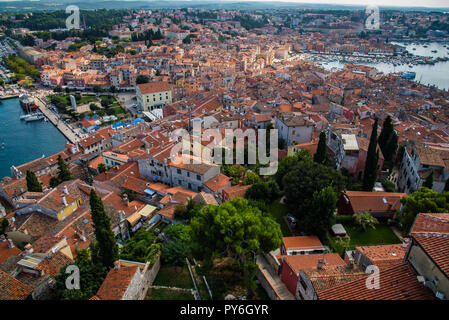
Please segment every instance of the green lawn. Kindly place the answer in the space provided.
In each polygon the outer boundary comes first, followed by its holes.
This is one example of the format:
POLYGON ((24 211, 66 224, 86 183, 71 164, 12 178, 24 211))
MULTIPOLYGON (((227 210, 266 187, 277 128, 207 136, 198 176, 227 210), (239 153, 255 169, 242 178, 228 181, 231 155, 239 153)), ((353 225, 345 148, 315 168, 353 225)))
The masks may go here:
POLYGON ((374 230, 370 228, 365 231, 353 224, 348 224, 344 226, 351 239, 350 246, 362 246, 373 245, 390 244, 401 243, 400 239, 397 237, 389 226, 385 224, 378 224, 374 230))
POLYGON ((164 286, 176 287, 181 288, 193 289, 194 287, 190 274, 186 266, 182 267, 174 266, 161 266, 157 276, 153 284, 153 285, 164 286))
MULTIPOLYGON (((99 99, 94 96, 81 96, 81 97, 80 101, 77 101, 77 105, 80 105, 99 101, 97 100, 99 99)), ((68 95, 58 95, 63 99, 64 99, 68 106, 71 106, 70 95, 70 94, 68 95)), ((51 96, 47 96, 46 98, 50 101, 51 101, 51 96)))
MULTIPOLYGON (((223 300, 229 294, 236 296, 248 296, 248 291, 243 278, 242 271, 229 257, 224 259, 216 259, 214 262, 214 266, 210 269, 196 267, 196 272, 200 277, 205 276, 212 292, 213 300, 223 300)), ((267 295, 263 288, 258 287, 255 291, 255 295, 254 299, 261 300, 267 300, 267 295)), ((203 298, 209 299, 208 293, 201 293, 203 298)))
POLYGON ((282 233, 284 237, 291 236, 291 233, 289 227, 288 227, 284 218, 288 213, 288 208, 284 205, 279 202, 279 200, 277 200, 267 206, 269 212, 272 216, 280 225, 282 233))
POLYGON ((147 294, 145 298, 145 300, 194 300, 194 296, 190 292, 184 291, 175 290, 164 288, 149 288, 147 294))

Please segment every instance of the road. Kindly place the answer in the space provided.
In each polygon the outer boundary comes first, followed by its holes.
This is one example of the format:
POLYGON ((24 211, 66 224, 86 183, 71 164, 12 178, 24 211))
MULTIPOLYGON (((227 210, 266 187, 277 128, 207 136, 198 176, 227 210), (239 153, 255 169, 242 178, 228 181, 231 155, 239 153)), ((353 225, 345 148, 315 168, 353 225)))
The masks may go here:
POLYGON ((52 122, 58 129, 71 143, 75 143, 80 141, 80 140, 88 135, 84 133, 81 129, 77 128, 73 128, 68 124, 61 120, 59 118, 58 114, 51 110, 42 99, 44 98, 39 95, 34 95, 36 105, 37 105, 42 113, 46 116, 48 120, 52 122))

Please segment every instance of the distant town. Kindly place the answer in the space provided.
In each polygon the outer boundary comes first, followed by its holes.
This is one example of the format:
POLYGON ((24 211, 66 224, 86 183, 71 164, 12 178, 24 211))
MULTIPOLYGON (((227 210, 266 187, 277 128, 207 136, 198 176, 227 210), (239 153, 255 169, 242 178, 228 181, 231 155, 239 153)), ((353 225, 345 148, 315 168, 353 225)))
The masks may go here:
POLYGON ((246 10, 182 8, 176 9, 110 9, 80 10, 75 6, 66 10, 39 11, 35 10, 0 11, 0 167, 7 175, 0 180, 0 300, 325 300, 449 300, 449 16, 447 12, 411 10, 284 8, 246 10), (50 129, 57 130, 36 146, 38 138, 50 129), (18 130, 30 134, 19 139, 18 130))

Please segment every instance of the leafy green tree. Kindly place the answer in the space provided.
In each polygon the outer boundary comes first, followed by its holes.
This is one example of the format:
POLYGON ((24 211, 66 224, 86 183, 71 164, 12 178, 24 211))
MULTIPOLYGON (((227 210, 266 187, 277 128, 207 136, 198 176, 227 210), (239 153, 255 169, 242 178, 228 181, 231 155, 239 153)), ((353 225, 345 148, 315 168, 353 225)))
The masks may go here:
POLYGON ((256 256, 262 252, 268 252, 280 247, 282 235, 279 224, 272 219, 269 215, 261 212, 258 208, 250 206, 246 199, 238 198, 234 198, 229 201, 218 206, 209 206, 203 207, 200 211, 191 221, 193 248, 194 252, 201 258, 210 262, 214 256, 225 256, 230 257, 235 260, 242 269, 244 278, 251 296, 256 285, 254 279, 257 272, 256 256))
POLYGON ((51 177, 50 181, 49 182, 51 188, 53 188, 57 187, 60 183, 59 179, 56 177, 51 177))
POLYGON ((379 146, 386 161, 393 161, 398 147, 398 137, 395 131, 393 126, 391 117, 389 115, 385 121, 378 140, 379 146))
POLYGON ((98 166, 98 169, 99 173, 103 173, 107 171, 106 167, 104 163, 100 163, 98 166))
POLYGON ((99 264, 93 264, 90 258, 88 250, 83 249, 79 251, 77 256, 72 264, 62 267, 55 279, 56 280, 55 289, 57 298, 63 300, 88 300, 97 293, 107 274, 108 270, 103 266, 99 264), (80 290, 66 288, 66 280, 71 273, 66 273, 66 269, 73 264, 79 268, 80 276, 80 290))
POLYGON ((9 223, 7 219, 5 218, 4 217, 1 221, 0 226, 0 235, 3 234, 5 234, 6 230, 9 225, 9 223))
POLYGON ((190 44, 191 42, 191 38, 189 34, 188 36, 184 38, 182 42, 185 44, 190 44))
POLYGON ((149 83, 150 81, 150 79, 148 75, 138 75, 136 79, 136 84, 142 84, 149 83))
POLYGON ((270 203, 277 199, 281 196, 281 192, 278 185, 274 179, 270 179, 269 181, 262 181, 252 185, 246 192, 245 197, 248 199, 270 203))
POLYGON ((323 130, 320 134, 319 141, 317 148, 317 150, 314 156, 314 161, 321 164, 329 166, 333 165, 331 156, 329 152, 328 152, 326 140, 326 135, 324 131, 323 130))
POLYGON ((248 172, 246 175, 244 183, 246 185, 252 185, 260 182, 261 180, 257 173, 253 172, 248 172))
POLYGON ((110 268, 114 266, 114 262, 118 259, 118 247, 111 229, 110 218, 106 213, 104 207, 103 202, 94 189, 92 189, 90 195, 90 206, 92 219, 94 226, 94 230, 96 241, 94 251, 95 253, 94 262, 99 262, 104 266, 110 268))
POLYGON ((94 85, 93 87, 93 91, 96 93, 100 93, 104 91, 103 90, 102 87, 98 85, 94 85))
POLYGON ((374 122, 370 139, 365 166, 365 169, 363 179, 363 191, 371 191, 374 187, 377 178, 378 168, 379 152, 377 149, 377 137, 378 119, 376 118, 375 122, 374 122))
POLYGON ((314 194, 329 186, 333 188, 336 193, 339 193, 344 187, 346 183, 346 180, 341 173, 330 167, 311 161, 300 161, 290 172, 286 174, 283 180, 285 198, 286 202, 296 217, 300 220, 302 215, 309 214, 306 212, 313 209, 313 198, 314 194))
POLYGON ((164 230, 164 238, 162 250, 162 255, 161 259, 164 264, 171 265, 183 266, 185 263, 185 257, 191 257, 192 245, 191 232, 191 228, 189 225, 179 224, 172 224, 165 229, 164 230))
POLYGON ((301 150, 293 155, 282 158, 279 163, 277 173, 276 171, 275 178, 277 183, 281 189, 284 189, 283 180, 284 176, 287 174, 302 161, 306 161, 312 162, 312 156, 309 150, 301 150))
POLYGON ((327 232, 330 228, 334 219, 334 213, 336 208, 337 196, 334 190, 331 186, 327 186, 319 191, 315 191, 310 205, 310 209, 303 212, 300 217, 299 222, 306 232, 317 235, 320 237, 324 237, 327 232))
POLYGON ((120 258, 122 259, 140 262, 146 262, 150 261, 153 262, 161 248, 161 244, 155 243, 156 237, 152 232, 147 231, 143 229, 140 229, 130 238, 120 250, 120 258))
POLYGON ((182 203, 178 203, 175 208, 174 215, 175 219, 180 220, 185 220, 189 218, 188 211, 186 205, 182 203))
POLYGON ((401 201, 403 208, 396 216, 399 220, 402 226, 403 232, 408 232, 414 221, 417 214, 420 213, 440 213, 449 212, 449 192, 445 191, 438 193, 425 187, 424 186, 407 197, 402 198, 401 201))
POLYGON ((395 183, 389 180, 386 179, 382 181, 382 185, 386 192, 397 192, 395 183))
POLYGON ((431 189, 433 188, 434 180, 434 172, 432 169, 431 172, 427 177, 424 182, 422 186, 427 188, 431 189))
POLYGON ((70 172, 66 163, 63 158, 59 155, 57 159, 58 163, 58 179, 60 183, 66 181, 72 180, 73 178, 71 172, 70 172))
POLYGON ((123 194, 124 195, 126 194, 127 197, 130 202, 135 200, 137 195, 135 191, 127 188, 125 188, 123 194))
POLYGON ((361 212, 353 215, 354 221, 356 225, 358 225, 365 231, 369 228, 375 229, 375 226, 380 222, 368 212, 361 212))
POLYGON ((27 169, 26 174, 27 190, 31 192, 42 192, 42 187, 37 177, 33 171, 27 169))

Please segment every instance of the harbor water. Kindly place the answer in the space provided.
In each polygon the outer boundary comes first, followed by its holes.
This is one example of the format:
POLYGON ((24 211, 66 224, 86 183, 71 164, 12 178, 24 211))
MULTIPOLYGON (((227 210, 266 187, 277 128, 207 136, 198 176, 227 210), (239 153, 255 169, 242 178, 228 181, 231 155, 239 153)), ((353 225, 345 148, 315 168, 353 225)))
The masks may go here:
MULTIPOLYGON (((426 85, 434 85, 439 88, 449 90, 449 61, 442 62, 438 62, 432 65, 430 64, 419 64, 411 65, 404 63, 395 65, 390 62, 371 62, 361 61, 352 63, 361 64, 374 67, 379 71, 386 74, 391 73, 400 73, 408 71, 412 71, 416 73, 415 81, 419 82, 426 85)), ((449 57, 449 51, 443 44, 437 43, 430 43, 428 44, 404 44, 407 51, 415 55, 419 56, 436 58, 439 57, 449 57)), ((339 70, 343 68, 346 62, 341 60, 329 60, 325 61, 317 61, 321 66, 327 70, 339 70)))
POLYGON ((43 156, 47 157, 63 150, 66 143, 66 138, 53 126, 51 122, 43 121, 32 121, 28 122, 20 120, 20 116, 25 114, 21 107, 17 98, 0 101, 0 179, 6 176, 11 176, 10 167, 13 165, 17 166, 43 156))

